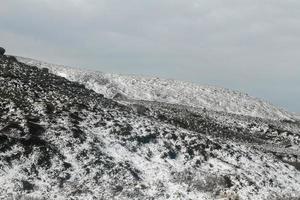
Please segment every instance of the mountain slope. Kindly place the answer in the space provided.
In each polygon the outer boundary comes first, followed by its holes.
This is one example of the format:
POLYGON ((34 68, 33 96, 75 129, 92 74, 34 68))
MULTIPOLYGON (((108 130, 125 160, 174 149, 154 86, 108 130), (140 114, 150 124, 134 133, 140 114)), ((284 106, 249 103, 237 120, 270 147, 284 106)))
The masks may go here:
POLYGON ((226 89, 209 86, 200 86, 192 83, 154 78, 135 76, 121 75, 90 71, 86 71, 78 69, 67 67, 60 65, 51 64, 27 58, 17 57, 18 60, 27 64, 49 69, 54 74, 67 78, 68 80, 80 82, 90 89, 92 89, 108 98, 125 98, 129 99, 155 101, 204 108, 231 113, 271 119, 294 119, 293 115, 266 102, 261 100, 239 92, 226 89))
POLYGON ((261 120, 222 113, 152 102, 129 101, 125 106, 91 90, 80 84, 52 74, 48 70, 20 63, 13 57, 0 56, 0 198, 29 199, 195 199, 300 199, 300 172, 297 167, 299 163, 300 126, 298 122, 285 122, 261 120), (223 118, 232 122, 224 123, 223 118))

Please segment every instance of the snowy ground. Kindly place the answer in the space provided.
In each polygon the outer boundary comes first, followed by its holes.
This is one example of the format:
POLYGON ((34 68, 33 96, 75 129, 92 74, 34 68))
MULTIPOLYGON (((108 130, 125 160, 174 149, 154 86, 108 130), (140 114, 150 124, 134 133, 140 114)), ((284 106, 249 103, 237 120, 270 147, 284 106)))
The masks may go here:
POLYGON ((37 66, 41 68, 47 68, 54 74, 67 78, 68 80, 80 82, 88 88, 92 89, 98 93, 103 94, 109 98, 125 98, 137 100, 143 100, 163 102, 210 109, 212 110, 264 118, 277 119, 292 119, 294 118, 293 114, 287 112, 282 109, 276 107, 269 103, 243 93, 236 91, 232 91, 227 89, 210 86, 202 86, 195 84, 186 82, 147 77, 111 74, 93 71, 86 71, 79 69, 59 65, 51 64, 44 62, 26 58, 18 57, 18 60, 27 64, 37 66))
POLYGON ((289 114, 259 100, 236 92, 210 87, 202 87, 187 83, 172 81, 156 79, 92 73, 77 72, 72 69, 45 64, 30 60, 27 62, 37 62, 38 67, 47 66, 56 74, 72 77, 90 87, 103 91, 106 96, 113 97, 122 92, 117 98, 122 104, 87 89, 81 85, 50 73, 45 70, 19 63, 12 58, 0 57, 0 199, 23 199, 73 199, 79 200, 100 199, 134 199, 139 200, 162 199, 212 200, 216 199, 237 200, 300 199, 300 173, 299 169, 300 123, 287 120, 280 121, 257 118, 256 116, 285 119, 289 114), (166 100, 157 94, 155 87, 149 87, 150 82, 164 91, 164 85, 172 98, 166 100), (200 108, 194 109, 190 103, 197 103, 201 99, 205 99, 197 107, 216 105, 220 113, 200 108), (144 88, 147 92, 139 93, 146 101, 128 100, 124 96, 138 98, 135 93, 144 88), (185 95, 195 94, 195 99, 176 95, 181 90, 185 95), (215 103, 223 98, 226 106, 215 103), (256 113, 246 109, 251 104, 256 113), (155 102, 152 100, 168 102, 173 104, 155 102), (254 117, 245 116, 240 114, 256 115, 254 117), (134 87, 123 91, 128 85, 134 87), (95 85, 91 84, 88 80, 94 80, 95 85), (176 98, 182 101, 178 106, 176 98), (200 94, 208 96, 202 98, 200 94))

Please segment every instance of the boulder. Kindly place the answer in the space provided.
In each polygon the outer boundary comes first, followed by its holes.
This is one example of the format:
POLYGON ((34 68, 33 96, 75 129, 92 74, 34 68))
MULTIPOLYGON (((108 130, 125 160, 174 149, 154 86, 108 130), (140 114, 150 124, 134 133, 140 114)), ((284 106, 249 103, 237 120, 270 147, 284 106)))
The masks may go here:
POLYGON ((5 51, 5 49, 1 47, 0 48, 0 55, 4 55, 5 51))

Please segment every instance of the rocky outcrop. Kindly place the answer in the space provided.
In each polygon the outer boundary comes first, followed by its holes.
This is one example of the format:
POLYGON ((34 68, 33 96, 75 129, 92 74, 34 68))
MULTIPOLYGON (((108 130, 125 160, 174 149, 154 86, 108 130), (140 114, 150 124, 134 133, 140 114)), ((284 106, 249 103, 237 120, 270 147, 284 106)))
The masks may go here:
POLYGON ((0 48, 0 55, 4 55, 5 53, 5 49, 1 47, 0 48))

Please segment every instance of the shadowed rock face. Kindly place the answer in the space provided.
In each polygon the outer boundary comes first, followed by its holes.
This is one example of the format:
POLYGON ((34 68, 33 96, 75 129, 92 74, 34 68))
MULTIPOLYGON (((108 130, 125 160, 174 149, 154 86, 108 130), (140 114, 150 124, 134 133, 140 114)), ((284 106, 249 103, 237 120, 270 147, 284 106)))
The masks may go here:
POLYGON ((1 47, 0 48, 0 55, 4 55, 5 51, 5 49, 1 47))
MULTIPOLYGON (((299 198, 300 188, 299 155, 297 149, 300 143, 299 131, 300 124, 296 122, 274 122, 202 110, 152 102, 129 102, 123 105, 85 88, 83 85, 52 74, 46 70, 20 63, 14 57, 0 56, 0 199, 10 199, 12 195, 17 199, 147 199, 248 199, 280 199, 299 198)), ((122 97, 120 103, 126 100, 122 97)))

